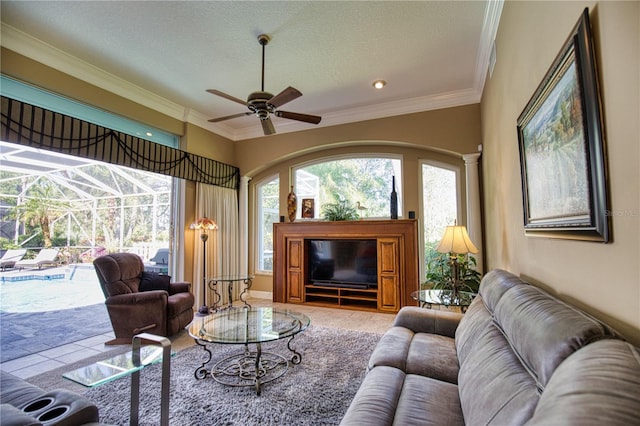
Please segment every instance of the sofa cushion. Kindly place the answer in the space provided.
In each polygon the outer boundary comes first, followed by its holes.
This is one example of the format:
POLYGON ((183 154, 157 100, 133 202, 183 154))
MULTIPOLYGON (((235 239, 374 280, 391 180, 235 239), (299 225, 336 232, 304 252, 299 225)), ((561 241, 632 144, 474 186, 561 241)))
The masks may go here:
POLYGON ((474 348, 478 338, 483 330, 490 326, 493 327, 493 319, 491 314, 486 308, 481 295, 478 295, 468 308, 465 315, 460 322, 455 334, 455 342, 457 353, 457 359, 460 366, 464 363, 468 355, 474 348))
POLYGON ((171 277, 167 275, 161 275, 155 272, 143 271, 141 277, 139 288, 139 291, 144 292, 144 291, 163 290, 168 292, 170 285, 171 277))
POLYGON ((404 372, 406 365, 406 361, 411 343, 411 341, 415 333, 413 331, 403 327, 393 326, 381 337, 369 359, 368 368, 372 369, 377 366, 389 366, 397 368, 404 372))
POLYGON ((369 371, 357 392, 340 424, 343 426, 358 426, 365 425, 370 426, 385 425, 391 425, 396 414, 396 408, 404 382, 405 377, 405 373, 398 369, 391 367, 381 366, 369 371))
POLYGON ((525 367, 536 381, 539 389, 543 389, 556 368, 561 362, 578 349, 590 343, 608 336, 612 336, 616 333, 601 322, 553 297, 537 287, 529 285, 520 285, 512 288, 505 293, 498 303, 493 314, 496 326, 502 331, 508 342, 525 367))
POLYGON ((539 399, 535 381, 522 365, 519 359, 514 353, 500 331, 495 327, 491 326, 482 330, 474 349, 460 367, 458 382, 461 405, 465 420, 468 424, 481 425, 493 424, 498 425, 510 425, 523 424, 532 416, 536 405, 539 399))
POLYGON ((502 297, 509 289, 519 285, 527 285, 527 283, 511 273, 500 269, 494 269, 486 274, 481 281, 479 289, 479 294, 481 295, 486 307, 490 312, 494 312, 495 308, 502 297))
POLYGON ((423 425, 465 425, 458 394, 458 387, 453 384, 422 376, 408 374, 405 379, 398 403, 393 424, 418 426, 423 425))
POLYGON ((370 426, 395 424, 400 425, 463 425, 464 423, 458 397, 458 390, 456 385, 427 377, 416 375, 408 375, 393 367, 379 366, 369 372, 365 378, 340 424, 344 426, 358 426, 365 425, 370 426))
POLYGON ((415 333, 407 328, 395 326, 388 330, 378 343, 369 359, 368 369, 372 369, 378 366, 388 366, 400 369, 407 374, 417 374, 457 384, 458 366, 454 339, 436 334, 422 333, 415 333))
POLYGON ((626 342, 614 339, 606 339, 588 345, 570 356, 558 367, 548 383, 531 420, 527 425, 545 425, 558 423, 558 419, 562 419, 563 424, 588 425, 605 425, 609 426, 638 424, 640 417, 640 350, 626 342))
POLYGON ((459 371, 454 339, 443 336, 423 333, 419 333, 414 335, 409 348, 405 369, 405 373, 419 375, 456 384, 458 381, 458 371, 459 371))

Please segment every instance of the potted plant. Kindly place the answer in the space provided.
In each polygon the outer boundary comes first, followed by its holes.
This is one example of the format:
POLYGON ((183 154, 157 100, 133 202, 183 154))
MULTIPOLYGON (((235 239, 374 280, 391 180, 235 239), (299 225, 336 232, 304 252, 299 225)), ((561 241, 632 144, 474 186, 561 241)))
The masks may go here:
POLYGON ((358 220, 359 216, 355 207, 350 205, 345 201, 341 201, 337 203, 332 203, 322 205, 322 217, 326 220, 331 221, 335 221, 358 220))
MULTIPOLYGON (((450 257, 450 253, 440 253, 434 250, 427 255, 427 261, 426 284, 431 286, 434 289, 439 289, 448 288, 452 278, 451 274, 450 257)), ((477 263, 475 257, 461 254, 457 256, 458 263, 459 279, 464 291, 478 292, 479 287, 482 276, 476 269, 477 263)))

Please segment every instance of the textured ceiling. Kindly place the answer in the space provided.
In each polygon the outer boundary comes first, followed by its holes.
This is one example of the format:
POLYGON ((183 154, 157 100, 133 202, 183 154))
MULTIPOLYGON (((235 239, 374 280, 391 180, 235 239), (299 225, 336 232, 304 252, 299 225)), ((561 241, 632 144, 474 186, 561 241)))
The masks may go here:
MULTIPOLYGON (((0 2, 3 46, 179 119, 187 120, 235 140, 263 135, 257 116, 249 116, 212 124, 207 119, 247 111, 243 106, 205 92, 206 89, 217 89, 241 99, 260 88, 261 50, 256 38, 262 32, 273 38, 266 48, 265 90, 275 94, 290 85, 298 89, 305 95, 285 105, 285 110, 323 116, 320 126, 324 126, 479 102, 502 5, 502 1, 316 1, 302 2, 190 1, 44 1, 5 1, 0 2), (388 85, 382 90, 372 89, 372 81, 385 79, 388 85)), ((277 133, 308 129, 315 125, 274 117, 277 133)))

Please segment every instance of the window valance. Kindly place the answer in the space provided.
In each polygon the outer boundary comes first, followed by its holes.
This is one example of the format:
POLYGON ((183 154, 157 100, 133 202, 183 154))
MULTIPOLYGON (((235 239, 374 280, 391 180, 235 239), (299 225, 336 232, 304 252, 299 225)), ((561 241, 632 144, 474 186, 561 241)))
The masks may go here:
POLYGON ((58 152, 166 175, 193 181, 237 190, 239 183, 239 168, 211 159, 159 144, 134 136, 117 131, 20 101, 1 96, 1 108, 0 137, 5 141, 58 152))

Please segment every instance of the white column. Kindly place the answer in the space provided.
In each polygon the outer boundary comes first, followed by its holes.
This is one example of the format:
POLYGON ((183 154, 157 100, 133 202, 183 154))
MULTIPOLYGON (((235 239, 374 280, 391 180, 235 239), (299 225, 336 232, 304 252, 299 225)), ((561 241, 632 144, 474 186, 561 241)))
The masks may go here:
POLYGON ((465 163, 466 186, 467 204, 467 228, 470 238, 480 251, 475 255, 479 272, 483 272, 483 256, 482 237, 481 214, 480 195, 479 174, 478 161, 480 157, 480 153, 464 154, 462 157, 465 163))
POLYGON ((248 222, 249 218, 248 211, 248 185, 251 178, 247 176, 242 176, 240 181, 239 196, 239 224, 240 257, 239 261, 240 265, 240 274, 248 274, 248 222))

